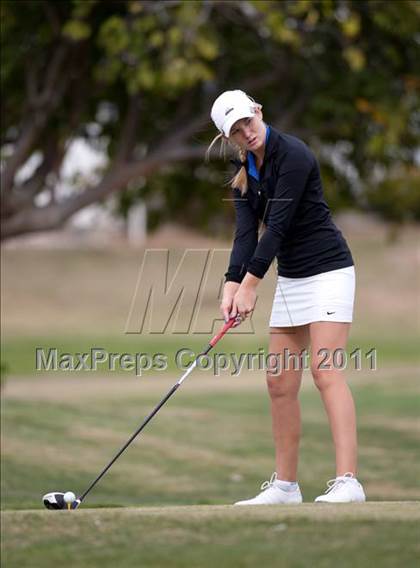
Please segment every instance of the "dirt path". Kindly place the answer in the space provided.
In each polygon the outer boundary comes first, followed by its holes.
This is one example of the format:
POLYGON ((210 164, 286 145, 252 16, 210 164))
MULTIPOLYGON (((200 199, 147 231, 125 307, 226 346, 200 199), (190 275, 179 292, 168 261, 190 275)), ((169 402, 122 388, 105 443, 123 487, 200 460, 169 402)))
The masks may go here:
MULTIPOLYGON (((153 395, 166 392, 182 375, 172 373, 138 378, 133 375, 92 376, 86 375, 41 375, 34 377, 15 377, 6 381, 2 394, 4 402, 11 399, 27 400, 60 401, 65 404, 66 400, 72 404, 76 397, 103 399, 119 396, 126 398, 132 395, 148 394, 153 395)), ((236 377, 226 373, 217 378, 209 373, 197 371, 195 375, 190 377, 182 387, 192 393, 201 392, 237 392, 261 390, 265 392, 265 375, 263 371, 253 372, 245 372, 236 377)), ((401 385, 406 382, 412 385, 417 384, 418 366, 388 366, 377 371, 353 371, 348 373, 350 385, 371 384, 386 384, 397 379, 401 385)), ((304 390, 314 388, 310 373, 305 370, 303 385, 304 390)))

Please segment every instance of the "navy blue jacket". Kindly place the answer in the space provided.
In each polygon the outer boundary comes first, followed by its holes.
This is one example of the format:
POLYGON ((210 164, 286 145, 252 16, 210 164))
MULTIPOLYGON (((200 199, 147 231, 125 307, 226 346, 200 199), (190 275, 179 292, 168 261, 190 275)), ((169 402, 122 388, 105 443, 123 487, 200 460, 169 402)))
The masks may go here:
MULTIPOLYGON (((313 154, 303 141, 293 136, 282 133, 270 126, 269 134, 265 149, 264 160, 259 172, 259 181, 249 171, 252 164, 248 157, 245 164, 247 171, 248 189, 243 197, 238 188, 232 189, 236 213, 236 230, 228 270, 225 275, 227 281, 241 282, 247 272, 263 279, 275 256, 278 261, 278 274, 289 278, 300 278, 354 265, 352 255, 344 238, 332 220, 329 208, 324 198, 318 162, 313 154), (258 241, 259 221, 266 227, 258 241)), ((242 165, 240 160, 230 160, 237 166, 237 172, 242 165)))

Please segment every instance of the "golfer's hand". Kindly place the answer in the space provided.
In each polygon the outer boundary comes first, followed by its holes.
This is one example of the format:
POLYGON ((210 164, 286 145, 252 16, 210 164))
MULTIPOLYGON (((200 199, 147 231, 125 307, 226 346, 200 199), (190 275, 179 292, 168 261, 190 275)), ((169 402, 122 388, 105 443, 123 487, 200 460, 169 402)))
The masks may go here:
POLYGON ((242 321, 246 319, 250 315, 251 315, 254 309, 256 301, 256 292, 255 288, 241 285, 234 297, 233 302, 233 308, 231 312, 231 317, 239 316, 242 321))
POLYGON ((226 323, 230 319, 233 306, 233 299, 241 284, 234 282, 226 282, 223 289, 223 296, 220 308, 221 313, 226 323))

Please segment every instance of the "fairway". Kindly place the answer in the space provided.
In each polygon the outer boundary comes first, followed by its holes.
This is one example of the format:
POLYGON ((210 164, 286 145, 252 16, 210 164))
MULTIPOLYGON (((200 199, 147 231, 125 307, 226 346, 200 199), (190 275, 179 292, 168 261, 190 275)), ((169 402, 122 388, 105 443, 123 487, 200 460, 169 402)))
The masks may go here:
POLYGON ((420 547, 418 540, 418 524, 420 520, 420 507, 418 503, 386 502, 345 505, 325 505, 305 504, 294 506, 235 507, 227 506, 156 507, 113 509, 81 509, 75 512, 27 511, 6 512, 2 514, 7 540, 4 551, 7 567, 46 566, 124 566, 177 567, 190 566, 211 567, 216 565, 253 567, 257 565, 282 567, 329 566, 369 567, 376 561, 380 567, 414 566, 420 547))

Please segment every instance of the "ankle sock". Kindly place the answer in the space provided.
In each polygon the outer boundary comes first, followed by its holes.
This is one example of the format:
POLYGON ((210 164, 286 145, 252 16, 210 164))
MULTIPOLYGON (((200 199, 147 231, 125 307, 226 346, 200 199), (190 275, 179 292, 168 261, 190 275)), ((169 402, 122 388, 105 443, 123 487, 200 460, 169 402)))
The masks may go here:
POLYGON ((287 491, 294 491, 298 488, 298 484, 295 480, 294 482, 277 479, 276 482, 277 484, 282 490, 287 491))

